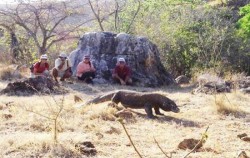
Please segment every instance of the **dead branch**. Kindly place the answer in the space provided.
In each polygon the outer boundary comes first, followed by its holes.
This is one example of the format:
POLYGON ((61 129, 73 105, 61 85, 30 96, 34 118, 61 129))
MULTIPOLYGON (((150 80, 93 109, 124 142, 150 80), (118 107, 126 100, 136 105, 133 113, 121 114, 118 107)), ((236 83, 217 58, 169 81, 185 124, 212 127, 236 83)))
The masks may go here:
POLYGON ((169 157, 164 151, 154 137, 154 140, 158 147, 161 151, 167 158, 171 158, 172 156, 169 157))
POLYGON ((91 0, 87 0, 89 1, 89 4, 94 15, 96 19, 101 30, 102 31, 104 31, 104 29, 102 25, 101 17, 100 16, 100 10, 101 9, 97 8, 97 13, 96 10, 95 10, 93 5, 91 1, 91 0))
POLYGON ((191 151, 184 156, 184 158, 187 158, 188 154, 189 155, 196 150, 199 144, 204 142, 206 138, 206 134, 209 128, 209 126, 208 126, 205 131, 202 135, 202 138, 200 140, 191 151))
POLYGON ((140 0, 138 0, 138 6, 136 11, 131 21, 130 22, 130 23, 126 31, 126 33, 128 33, 134 21, 140 10, 141 4, 140 0))
POLYGON ((135 146, 128 132, 127 131, 122 119, 118 119, 118 123, 119 121, 122 126, 126 134, 130 141, 130 142, 134 148, 139 157, 142 158, 141 154, 139 152, 135 146))

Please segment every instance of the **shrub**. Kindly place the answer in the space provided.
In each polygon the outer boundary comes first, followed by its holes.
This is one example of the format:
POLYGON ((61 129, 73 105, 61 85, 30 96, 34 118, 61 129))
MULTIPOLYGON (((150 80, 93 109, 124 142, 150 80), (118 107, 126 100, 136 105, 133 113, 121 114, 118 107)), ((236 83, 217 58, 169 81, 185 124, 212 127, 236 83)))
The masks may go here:
POLYGON ((232 115, 236 117, 239 117, 240 115, 244 115, 244 112, 235 104, 231 102, 230 101, 228 97, 224 94, 220 94, 222 95, 216 95, 215 98, 215 105, 214 103, 217 113, 224 115, 232 115))

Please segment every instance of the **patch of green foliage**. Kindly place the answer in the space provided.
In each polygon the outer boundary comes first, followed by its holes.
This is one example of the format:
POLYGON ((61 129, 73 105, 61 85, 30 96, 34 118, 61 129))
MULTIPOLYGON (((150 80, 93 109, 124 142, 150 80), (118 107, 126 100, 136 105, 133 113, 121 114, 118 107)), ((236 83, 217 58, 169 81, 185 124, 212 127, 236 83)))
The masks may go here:
POLYGON ((239 31, 239 34, 244 37, 246 38, 250 38, 250 4, 245 6, 241 8, 240 9, 240 14, 241 18, 239 19, 237 23, 237 27, 239 31))

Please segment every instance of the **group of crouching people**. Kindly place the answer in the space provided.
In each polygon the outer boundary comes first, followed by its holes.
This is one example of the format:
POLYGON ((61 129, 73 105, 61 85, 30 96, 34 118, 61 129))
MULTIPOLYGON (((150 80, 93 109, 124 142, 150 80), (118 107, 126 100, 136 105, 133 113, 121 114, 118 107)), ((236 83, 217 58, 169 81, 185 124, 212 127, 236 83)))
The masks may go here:
MULTIPOLYGON (((45 54, 40 57, 40 61, 33 64, 31 68, 31 77, 34 78, 38 76, 46 76, 44 77, 52 76, 57 83, 58 83, 58 78, 60 78, 60 81, 65 81, 65 79, 70 78, 73 74, 72 69, 72 65, 69 59, 65 53, 61 53, 55 61, 55 66, 53 69, 49 70, 48 56, 45 54)), ((77 79, 83 81, 87 83, 93 83, 92 79, 94 79, 96 74, 96 70, 90 59, 90 55, 85 55, 80 63, 77 65, 76 74, 77 79)), ((114 81, 121 84, 122 85, 131 85, 132 83, 131 75, 131 71, 130 67, 126 64, 126 62, 124 58, 119 58, 116 65, 113 70, 112 73, 112 77, 114 81)))

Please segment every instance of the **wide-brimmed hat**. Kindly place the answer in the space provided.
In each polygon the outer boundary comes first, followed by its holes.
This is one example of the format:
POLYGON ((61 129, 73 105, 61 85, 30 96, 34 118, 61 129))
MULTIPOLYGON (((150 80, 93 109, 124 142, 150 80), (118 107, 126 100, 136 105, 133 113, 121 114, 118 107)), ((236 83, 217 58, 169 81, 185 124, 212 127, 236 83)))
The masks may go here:
POLYGON ((61 53, 60 53, 59 57, 66 58, 67 58, 67 54, 63 52, 61 53))
POLYGON ((125 59, 121 57, 121 58, 118 59, 118 62, 125 62, 125 59))
POLYGON ((44 54, 40 56, 40 59, 46 59, 47 61, 48 58, 46 54, 44 54))

